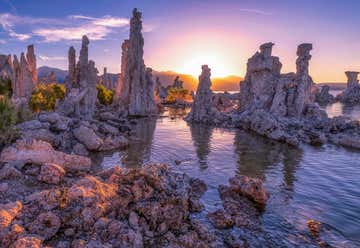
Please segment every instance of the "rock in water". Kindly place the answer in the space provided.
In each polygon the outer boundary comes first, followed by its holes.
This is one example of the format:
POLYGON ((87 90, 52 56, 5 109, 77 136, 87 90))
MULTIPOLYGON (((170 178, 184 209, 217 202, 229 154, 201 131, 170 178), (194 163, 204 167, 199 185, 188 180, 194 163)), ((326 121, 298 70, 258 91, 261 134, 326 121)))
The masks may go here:
POLYGON ((119 80, 119 85, 116 98, 120 99, 120 104, 124 105, 130 115, 139 116, 146 116, 154 114, 158 111, 157 110, 154 99, 154 83, 152 77, 151 71, 146 69, 143 58, 143 53, 144 40, 141 32, 142 28, 141 12, 140 12, 135 8, 133 11, 133 15, 130 22, 130 38, 123 43, 122 48, 122 57, 121 76, 119 80))
POLYGON ((239 105, 241 110, 260 108, 269 108, 271 105, 272 99, 275 93, 276 85, 279 78, 282 65, 279 60, 279 58, 271 55, 273 43, 266 43, 260 46, 260 52, 256 52, 247 62, 247 70, 244 81, 240 82, 240 101, 239 105))
POLYGON ((336 97, 340 102, 347 104, 356 104, 360 103, 360 87, 358 77, 359 72, 353 71, 346 71, 345 73, 347 77, 348 81, 347 82, 347 87, 341 94, 336 97))
POLYGON ((202 72, 199 78, 199 82, 192 108, 190 112, 186 118, 187 121, 200 122, 204 123, 211 122, 213 118, 212 99, 213 93, 211 89, 211 78, 210 80, 211 73, 211 69, 206 65, 202 65, 202 72))
POLYGON ((333 103, 335 102, 335 97, 329 93, 330 87, 327 85, 323 85, 325 86, 322 86, 320 91, 316 93, 315 100, 318 103, 323 105, 333 103))

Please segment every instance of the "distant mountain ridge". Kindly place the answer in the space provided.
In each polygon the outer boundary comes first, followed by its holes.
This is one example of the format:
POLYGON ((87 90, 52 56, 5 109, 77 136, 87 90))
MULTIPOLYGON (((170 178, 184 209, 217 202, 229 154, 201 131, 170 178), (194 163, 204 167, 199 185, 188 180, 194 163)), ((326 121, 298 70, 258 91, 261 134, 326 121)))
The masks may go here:
POLYGON ((57 81, 62 83, 64 82, 67 75, 68 75, 68 71, 56 68, 46 66, 42 66, 42 67, 37 68, 38 72, 38 77, 39 79, 47 77, 52 71, 55 73, 55 78, 56 76, 57 81))
MULTIPOLYGON (((184 87, 190 90, 196 90, 198 82, 198 78, 188 74, 183 74, 172 71, 157 71, 153 70, 153 76, 158 77, 163 86, 172 85, 174 80, 176 76, 179 76, 182 81, 184 81, 184 87)), ((212 78, 212 90, 217 91, 239 91, 239 84, 242 78, 238 76, 228 76, 221 78, 212 78)), ((38 67, 38 75, 39 79, 48 76, 53 70, 56 78, 59 82, 63 83, 69 71, 56 68, 46 66, 38 67)), ((116 80, 119 74, 107 73, 116 80)))

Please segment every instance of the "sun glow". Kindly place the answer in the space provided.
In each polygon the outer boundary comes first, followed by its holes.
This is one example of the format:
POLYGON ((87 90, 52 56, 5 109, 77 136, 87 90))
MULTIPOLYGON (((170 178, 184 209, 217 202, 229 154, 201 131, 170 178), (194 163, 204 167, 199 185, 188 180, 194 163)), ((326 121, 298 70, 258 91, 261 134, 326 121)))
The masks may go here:
POLYGON ((201 66, 205 64, 207 64, 211 69, 211 73, 212 77, 223 77, 227 76, 231 74, 228 69, 226 65, 226 64, 221 56, 213 55, 193 55, 185 62, 183 66, 180 70, 181 73, 190 74, 196 77, 200 75, 201 73, 201 66))

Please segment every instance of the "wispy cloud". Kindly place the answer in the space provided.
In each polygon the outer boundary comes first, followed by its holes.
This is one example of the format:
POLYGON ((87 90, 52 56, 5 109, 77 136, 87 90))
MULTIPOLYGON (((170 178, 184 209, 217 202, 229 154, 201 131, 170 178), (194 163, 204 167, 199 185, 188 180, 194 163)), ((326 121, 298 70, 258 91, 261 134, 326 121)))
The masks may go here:
POLYGON ((79 19, 88 20, 92 21, 93 24, 98 26, 113 27, 123 27, 129 25, 129 19, 125 18, 114 17, 107 15, 100 18, 96 18, 87 16, 79 15, 73 15, 69 17, 71 17, 74 19, 79 19))
POLYGON ((14 15, 9 13, 0 13, 0 26, 7 32, 9 36, 18 40, 26 40, 32 37, 39 37, 46 42, 56 42, 64 40, 80 40, 83 35, 87 35, 92 40, 104 40, 111 33, 116 31, 117 29, 129 26, 129 19, 120 17, 116 17, 107 15, 102 17, 93 17, 81 15, 72 15, 61 19, 51 18, 38 18, 14 15), (26 33, 20 33, 15 31, 18 26, 26 26, 32 32, 26 33))
POLYGON ((8 33, 10 37, 20 40, 26 40, 32 37, 28 34, 24 34, 15 32, 14 27, 17 22, 19 22, 19 18, 18 17, 11 14, 6 13, 4 14, 0 14, 0 24, 4 30, 8 33))
POLYGON ((60 60, 64 60, 68 59, 66 57, 50 56, 42 55, 40 55, 38 56, 40 60, 47 61, 55 61, 60 60))
POLYGON ((271 12, 267 12, 259 9, 243 8, 242 9, 238 9, 238 11, 242 12, 246 12, 255 14, 266 15, 272 15, 272 13, 271 12))
POLYGON ((6 41, 2 39, 0 39, 0 44, 6 44, 6 41))

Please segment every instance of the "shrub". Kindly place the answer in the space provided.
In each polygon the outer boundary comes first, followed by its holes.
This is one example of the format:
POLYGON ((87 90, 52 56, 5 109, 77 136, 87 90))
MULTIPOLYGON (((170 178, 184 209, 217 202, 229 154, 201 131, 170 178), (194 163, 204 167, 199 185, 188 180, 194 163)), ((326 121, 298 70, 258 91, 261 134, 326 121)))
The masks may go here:
POLYGON ((97 97, 100 103, 104 105, 108 105, 112 104, 113 100, 114 93, 113 91, 108 89, 104 86, 100 84, 96 86, 96 87, 98 91, 97 97))
POLYGON ((19 133, 15 127, 15 125, 17 121, 17 115, 16 111, 14 107, 11 103, 6 96, 0 96, 0 144, 0 148, 12 142, 17 138, 19 133))
POLYGON ((9 97, 7 98, 11 98, 12 94, 12 90, 11 81, 10 79, 0 79, 0 95, 3 95, 9 97))
POLYGON ((58 84, 53 83, 48 85, 42 84, 37 85, 35 89, 32 93, 29 103, 29 105, 30 109, 34 112, 45 111, 51 111, 55 109, 56 102, 59 100, 63 100, 65 96, 65 93, 66 89, 64 85, 58 84))
POLYGON ((186 101, 191 100, 191 95, 190 95, 188 90, 183 88, 176 87, 172 87, 168 89, 168 94, 166 98, 166 102, 169 103, 182 102, 186 101))

